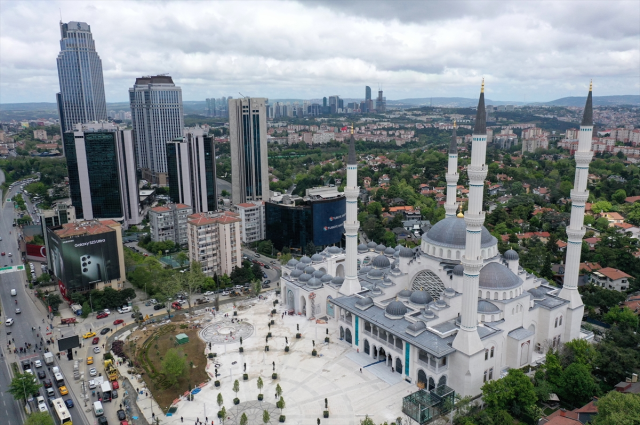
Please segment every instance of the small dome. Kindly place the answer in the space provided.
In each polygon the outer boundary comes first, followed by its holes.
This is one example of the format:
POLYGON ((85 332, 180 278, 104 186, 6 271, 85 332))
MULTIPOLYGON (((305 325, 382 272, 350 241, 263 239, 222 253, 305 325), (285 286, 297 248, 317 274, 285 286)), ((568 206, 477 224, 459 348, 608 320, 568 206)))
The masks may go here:
POLYGON ((310 258, 305 255, 306 256, 303 256, 300 260, 300 262, 305 264, 309 264, 313 261, 310 258))
POLYGON ((300 276, 298 280, 301 282, 307 282, 314 277, 310 274, 306 274, 306 273, 300 276))
POLYGON ((429 303, 433 300, 431 296, 428 292, 424 291, 415 291, 411 294, 410 299, 410 301, 415 304, 421 305, 425 305, 429 303))
POLYGON ((416 321, 418 322, 413 323, 407 327, 407 331, 414 333, 422 332, 422 331, 426 330, 426 326, 424 322, 420 321, 416 321))
POLYGON ((320 279, 313 277, 307 282, 307 286, 311 288, 320 288, 322 285, 322 283, 320 279))
POLYGON ((298 261, 294 259, 292 259, 288 261, 287 264, 288 267, 292 267, 292 268, 296 266, 298 263, 298 261))
POLYGON ((435 302, 435 304, 436 306, 442 308, 447 307, 447 305, 445 301, 441 299, 440 299, 435 302))
POLYGON ((372 306, 374 303, 372 299, 372 298, 367 296, 356 301, 355 305, 361 308, 366 308, 372 306))
POLYGON ((331 282, 333 278, 332 276, 328 274, 324 274, 320 279, 323 283, 327 283, 331 282))
POLYGON ((361 267, 360 272, 361 273, 367 273, 372 270, 372 268, 368 266, 363 266, 365 267, 361 267))
POLYGON ((534 300, 541 300, 545 299, 546 295, 546 291, 542 289, 538 288, 533 288, 527 291, 532 295, 532 296, 534 300))
POLYGON ((312 273, 314 278, 319 278, 323 277, 326 273, 324 271, 320 270, 316 270, 316 271, 312 273))
POLYGON ((491 314, 500 313, 500 309, 495 305, 492 303, 485 300, 479 300, 478 303, 478 313, 487 313, 491 314))
POLYGON ((311 266, 307 266, 306 268, 305 266, 304 272, 308 274, 314 274, 312 273, 316 270, 315 268, 311 266))
POLYGON ((303 273, 303 271, 298 269, 294 269, 290 274, 291 277, 296 279, 300 277, 303 273))
POLYGON ((391 247, 387 247, 384 251, 384 254, 388 256, 393 256, 395 252, 395 249, 391 247))
POLYGON ((399 251, 402 247, 403 246, 398 244, 394 249, 397 251, 399 251))
POLYGON ((479 279, 479 287, 489 289, 510 289, 518 286, 522 283, 521 279, 517 276, 507 267, 497 262, 490 262, 480 270, 479 279))
POLYGON ((320 262, 324 261, 324 257, 322 255, 318 254, 314 254, 311 258, 312 262, 320 262))
POLYGON ((360 244, 359 246, 358 244, 357 250, 360 252, 364 252, 368 250, 368 248, 366 244, 360 244))
MULTIPOLYGON (((338 254, 342 253, 342 249, 336 246, 332 246, 328 248, 328 253, 333 254, 338 254)), ((360 248, 361 247, 358 247, 358 251, 360 248)))
POLYGON ((373 269, 367 273, 367 277, 371 278, 372 279, 382 279, 384 275, 384 272, 381 270, 377 269, 373 269))
POLYGON ((407 289, 403 289, 398 293, 398 297, 405 298, 407 299, 411 297, 412 293, 412 291, 407 289))
POLYGON ((414 255, 414 251, 411 249, 406 247, 402 247, 399 252, 399 256, 405 258, 412 258, 414 255))
POLYGON ((338 285, 342 285, 344 281, 344 277, 339 276, 335 276, 331 281, 332 284, 338 285))
POLYGON ((395 259, 396 258, 399 258, 399 254, 400 254, 399 250, 396 250, 393 255, 395 259))
POLYGON ((511 249, 508 249, 503 255, 504 259, 508 261, 518 260, 519 258, 519 256, 517 252, 511 249))
POLYGON ((464 266, 461 264, 457 264, 453 269, 452 273, 456 276, 463 276, 464 274, 464 266))
POLYGON ((374 241, 370 241, 367 245, 368 250, 369 249, 373 249, 372 250, 376 248, 377 246, 377 245, 374 241))
POLYGON ((390 262, 388 258, 383 255, 379 255, 374 258, 372 262, 372 266, 379 269, 386 268, 390 266, 390 262))
POLYGON ((450 298, 455 296, 456 293, 454 289, 450 287, 446 288, 445 288, 444 292, 443 292, 445 296, 450 298))
POLYGON ((380 295, 382 292, 382 290, 376 285, 375 284, 371 290, 372 293, 376 295, 380 295))
POLYGON ((402 317, 403 316, 407 313, 408 309, 407 308, 402 302, 398 301, 392 301, 387 305, 385 309, 385 313, 390 316, 398 317, 402 317))
POLYGON ((296 268, 300 270, 304 270, 307 266, 306 264, 302 262, 298 262, 296 265, 296 268))
POLYGON ((431 310, 426 308, 422 310, 421 315, 426 319, 431 319, 435 317, 435 313, 431 310))
POLYGON ((376 246, 375 250, 380 253, 383 253, 386 248, 383 244, 381 244, 376 246))

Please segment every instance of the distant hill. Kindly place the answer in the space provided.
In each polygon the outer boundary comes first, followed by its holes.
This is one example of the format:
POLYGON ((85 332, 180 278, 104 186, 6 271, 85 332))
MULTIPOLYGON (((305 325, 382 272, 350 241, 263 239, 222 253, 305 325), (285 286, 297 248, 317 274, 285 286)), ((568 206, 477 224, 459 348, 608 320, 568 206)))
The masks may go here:
MULTIPOLYGON (((593 104, 595 107, 600 106, 614 106, 625 105, 640 106, 640 95, 619 95, 617 96, 593 96, 593 104)), ((566 97, 548 102, 540 103, 532 103, 532 105, 537 105, 573 107, 584 107, 586 100, 586 96, 582 97, 566 97)))
MULTIPOLYGON (((391 100, 387 99, 387 106, 423 106, 446 107, 453 107, 457 108, 470 107, 476 107, 478 104, 478 99, 457 97, 435 97, 431 98, 414 98, 395 100, 391 100)), ((496 101, 488 99, 485 99, 485 105, 523 105, 523 102, 511 101, 496 101)))

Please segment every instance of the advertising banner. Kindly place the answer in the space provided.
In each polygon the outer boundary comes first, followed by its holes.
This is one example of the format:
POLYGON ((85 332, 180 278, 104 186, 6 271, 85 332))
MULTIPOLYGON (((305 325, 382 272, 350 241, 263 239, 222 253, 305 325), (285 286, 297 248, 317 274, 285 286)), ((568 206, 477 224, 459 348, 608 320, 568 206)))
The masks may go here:
POLYGON ((92 283, 103 282, 120 278, 117 238, 115 232, 108 232, 91 235, 85 235, 61 239, 56 235, 52 229, 47 229, 52 268, 50 272, 60 280, 67 289, 80 290, 90 289, 92 283))
POLYGON ((26 248, 27 258, 30 260, 39 261, 43 262, 46 261, 46 247, 42 245, 26 244, 26 248))
POLYGON ((346 199, 343 197, 338 198, 325 201, 317 201, 312 204, 313 214, 313 243, 317 246, 324 246, 339 243, 344 232, 344 222, 346 218, 346 199))

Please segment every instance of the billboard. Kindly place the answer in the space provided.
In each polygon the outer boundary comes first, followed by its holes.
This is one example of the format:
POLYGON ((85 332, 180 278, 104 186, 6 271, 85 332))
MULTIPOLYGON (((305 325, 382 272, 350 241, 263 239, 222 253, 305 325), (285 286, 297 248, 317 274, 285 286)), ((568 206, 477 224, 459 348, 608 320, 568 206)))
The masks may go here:
POLYGON ((88 235, 82 235, 60 239, 54 232, 54 228, 47 228, 47 235, 51 268, 50 272, 69 290, 76 291, 85 291, 93 288, 93 284, 120 278, 120 273, 117 238, 115 231, 88 235))
POLYGON ((346 201, 345 196, 331 199, 312 202, 313 220, 313 243, 317 246, 325 246, 340 243, 344 230, 344 222, 346 218, 346 201))
POLYGON ((46 261, 46 250, 45 246, 41 245, 30 244, 26 244, 26 248, 27 258, 30 260, 39 261, 43 262, 46 261))

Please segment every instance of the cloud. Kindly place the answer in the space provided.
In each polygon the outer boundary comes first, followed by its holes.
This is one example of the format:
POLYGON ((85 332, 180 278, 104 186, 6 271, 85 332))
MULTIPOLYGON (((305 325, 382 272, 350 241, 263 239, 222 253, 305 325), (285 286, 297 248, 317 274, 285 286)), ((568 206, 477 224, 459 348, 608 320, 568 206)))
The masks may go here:
POLYGON ((497 100, 549 100, 569 95, 582 95, 592 77, 597 94, 640 94, 640 2, 581 2, 578 8, 575 2, 463 2, 380 1, 258 2, 114 2, 2 2, 0 20, 0 102, 54 101, 58 87, 56 57, 59 52, 59 14, 61 9, 64 21, 83 21, 89 23, 103 64, 107 101, 127 101, 127 90, 140 75, 169 73, 182 88, 184 100, 243 94, 273 98, 316 98, 337 93, 346 98, 364 96, 364 85, 383 88, 388 99, 436 96, 476 97, 481 76, 487 79, 487 96, 497 100))

